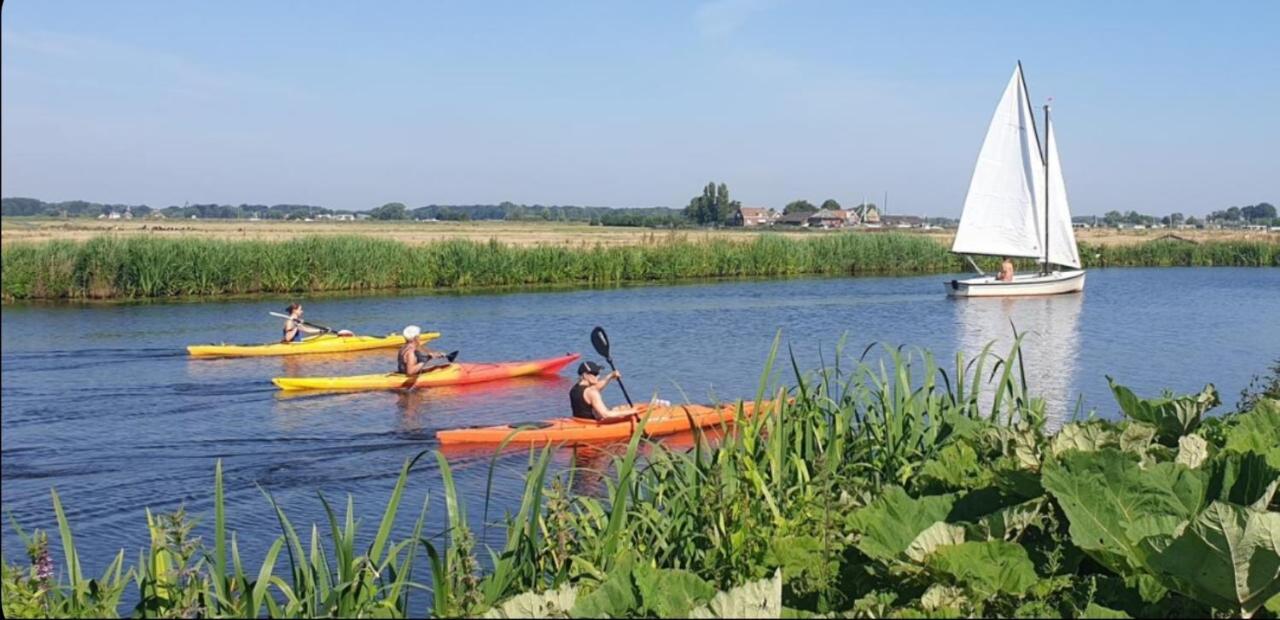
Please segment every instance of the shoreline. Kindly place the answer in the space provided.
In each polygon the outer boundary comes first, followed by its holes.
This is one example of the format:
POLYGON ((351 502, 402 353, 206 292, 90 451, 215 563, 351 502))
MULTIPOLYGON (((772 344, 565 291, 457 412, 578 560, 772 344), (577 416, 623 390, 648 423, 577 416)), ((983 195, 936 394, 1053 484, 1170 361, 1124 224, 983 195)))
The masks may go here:
MULTIPOLYGON (((11 243, 3 248, 3 302, 199 302, 213 297, 237 299, 280 294, 356 296, 433 293, 480 293, 515 290, 579 290, 622 285, 753 279, 783 279, 808 276, 889 277, 970 272, 966 263, 939 241, 924 235, 894 232, 864 233, 809 234, 801 238, 764 234, 743 240, 673 238, 644 245, 583 247, 517 246, 496 241, 445 240, 416 245, 364 236, 317 236, 275 242, 101 236, 82 242, 11 243)), ((1273 241, 1153 242, 1128 246, 1079 244, 1084 268, 1197 266, 1280 267, 1280 240, 1273 241)), ((979 259, 979 263, 994 270, 995 259, 979 259)), ((1035 267, 1031 261, 1020 261, 1020 271, 1035 267)))

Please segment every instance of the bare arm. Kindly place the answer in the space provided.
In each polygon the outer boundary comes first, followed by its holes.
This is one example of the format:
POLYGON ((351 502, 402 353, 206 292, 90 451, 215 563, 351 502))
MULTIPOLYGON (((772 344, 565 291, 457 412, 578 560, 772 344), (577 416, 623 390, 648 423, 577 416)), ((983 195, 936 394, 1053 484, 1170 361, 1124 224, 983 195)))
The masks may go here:
POLYGON ((585 390, 584 399, 591 405, 593 412, 598 420, 603 423, 611 423, 625 421, 632 417, 636 413, 633 407, 618 407, 610 410, 605 404, 598 387, 592 387, 585 390))

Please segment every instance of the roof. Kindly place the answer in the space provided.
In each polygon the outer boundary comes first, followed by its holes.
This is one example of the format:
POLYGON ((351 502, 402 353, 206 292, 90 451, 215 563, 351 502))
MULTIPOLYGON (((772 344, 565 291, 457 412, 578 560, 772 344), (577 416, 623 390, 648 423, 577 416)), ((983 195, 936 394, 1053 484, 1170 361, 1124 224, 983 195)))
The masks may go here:
POLYGON ((848 216, 847 212, 843 210, 821 210, 810 215, 808 219, 820 219, 825 220, 832 219, 847 220, 848 216))
POLYGON ((777 223, 804 223, 811 217, 812 213, 807 212, 805 213, 795 213, 783 215, 777 219, 777 223))
POLYGON ((769 211, 767 208, 749 207, 740 207, 739 210, 743 217, 766 217, 769 211))
POLYGON ((924 219, 918 216, 904 215, 886 215, 881 218, 884 223, 923 223, 924 219))

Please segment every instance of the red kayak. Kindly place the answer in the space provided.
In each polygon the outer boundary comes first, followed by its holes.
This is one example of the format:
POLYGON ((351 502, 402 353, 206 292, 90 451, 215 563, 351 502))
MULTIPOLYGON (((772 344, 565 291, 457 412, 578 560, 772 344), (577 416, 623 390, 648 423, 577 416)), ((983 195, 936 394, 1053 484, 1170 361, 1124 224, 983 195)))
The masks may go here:
POLYGON ((335 377, 280 377, 272 379, 273 383, 283 390, 372 390, 471 384, 525 376, 557 374, 566 366, 579 359, 579 354, 566 354, 560 357, 518 362, 486 363, 452 363, 427 370, 414 378, 398 373, 391 373, 335 377))

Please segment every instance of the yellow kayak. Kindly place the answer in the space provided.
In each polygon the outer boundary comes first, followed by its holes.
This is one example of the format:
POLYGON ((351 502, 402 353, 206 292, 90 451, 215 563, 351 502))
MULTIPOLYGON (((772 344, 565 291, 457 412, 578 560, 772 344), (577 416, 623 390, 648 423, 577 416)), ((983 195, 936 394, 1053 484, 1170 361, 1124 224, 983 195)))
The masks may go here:
MULTIPOLYGON (((401 334, 389 334, 383 337, 354 335, 346 336, 328 333, 307 338, 299 342, 283 343, 270 343, 258 345, 215 344, 203 345, 192 345, 187 347, 189 354, 195 357, 270 356, 335 353, 399 347, 406 342, 401 334)), ((419 337, 419 342, 426 343, 441 336, 438 332, 424 332, 419 337)))

